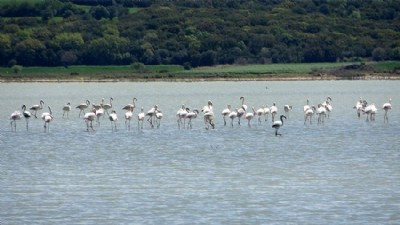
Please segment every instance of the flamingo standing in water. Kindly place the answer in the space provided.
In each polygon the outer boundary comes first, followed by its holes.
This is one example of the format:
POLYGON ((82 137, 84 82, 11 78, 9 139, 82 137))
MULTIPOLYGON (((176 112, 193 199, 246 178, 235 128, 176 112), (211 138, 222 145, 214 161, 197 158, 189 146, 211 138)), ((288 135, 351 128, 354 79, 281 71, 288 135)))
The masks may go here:
POLYGON ((210 126, 214 129, 215 127, 214 120, 213 105, 211 101, 212 100, 209 100, 207 106, 204 106, 202 110, 203 114, 204 122, 206 125, 207 126, 206 129, 209 129, 209 125, 210 126))
POLYGON ((131 122, 131 120, 133 116, 133 108, 131 108, 126 112, 125 113, 125 127, 129 130, 130 130, 131 122))
POLYGON ((16 133, 16 121, 21 119, 22 117, 22 115, 20 111, 14 111, 10 116, 10 118, 8 118, 12 121, 10 123, 12 131, 15 131, 16 133))
POLYGON ((67 114, 67 118, 69 118, 69 113, 71 110, 71 103, 69 102, 64 106, 63 107, 63 116, 62 116, 64 119, 64 115, 67 114))
POLYGON ((224 126, 226 126, 226 117, 227 115, 228 117, 231 112, 231 104, 230 106, 228 103, 227 108, 224 109, 221 113, 223 117, 224 122, 224 126))
POLYGON ((253 119, 256 114, 256 112, 253 106, 252 108, 253 112, 247 112, 245 116, 245 120, 246 118, 248 121, 248 126, 251 127, 251 124, 250 123, 252 119, 253 119))
POLYGON ((275 115, 277 114, 277 110, 276 103, 272 103, 274 104, 270 107, 270 111, 272 118, 272 122, 276 121, 275 120, 275 115))
POLYGON ((26 129, 28 132, 28 127, 29 119, 30 119, 32 115, 31 112, 27 111, 26 109, 26 105, 23 105, 22 108, 23 113, 22 113, 26 121, 26 129))
POLYGON ((91 112, 85 113, 84 118, 85 121, 87 125, 87 131, 89 131, 89 126, 94 132, 93 124, 92 124, 95 119, 97 118, 96 115, 95 111, 97 111, 93 108, 91 112))
POLYGON ((52 111, 50 106, 48 106, 49 112, 47 112, 43 113, 41 117, 44 122, 45 122, 44 124, 44 128, 45 132, 48 131, 49 131, 49 125, 50 123, 53 119, 52 111))
POLYGON ((107 114, 108 116, 109 114, 108 109, 111 109, 113 107, 112 104, 113 99, 114 98, 110 97, 110 103, 108 104, 104 104, 104 98, 102 99, 102 103, 101 105, 104 110, 107 114))
POLYGON ((186 116, 186 117, 189 121, 188 120, 188 125, 189 127, 188 128, 192 129, 192 119, 198 118, 197 117, 198 113, 199 115, 199 110, 195 109, 191 112, 189 111, 186 116))
POLYGON ((109 115, 109 120, 111 121, 111 125, 113 132, 115 127, 115 132, 117 129, 117 125, 116 123, 118 119, 117 116, 115 109, 114 111, 113 109, 109 115), (114 123, 114 127, 113 125, 114 123))
POLYGON ((289 113, 292 109, 292 106, 290 105, 284 105, 284 109, 285 115, 288 119, 289 117, 289 113))
POLYGON ((183 104, 179 110, 178 110, 176 115, 177 115, 178 119, 177 121, 179 130, 182 124, 183 124, 183 128, 185 128, 186 118, 187 112, 188 114, 188 110, 183 104), (183 119, 183 122, 182 121, 183 119))
POLYGON ((121 109, 125 110, 133 110, 136 106, 135 101, 137 101, 137 98, 134 97, 133 99, 133 103, 132 104, 128 104, 121 109))
POLYGON ((391 103, 392 99, 390 97, 389 102, 383 104, 382 110, 383 109, 385 111, 384 116, 384 123, 388 123, 389 122, 388 119, 388 111, 392 109, 392 107, 391 103))
POLYGON ((284 117, 285 119, 287 118, 283 115, 281 115, 280 118, 280 120, 274 121, 272 127, 273 128, 275 128, 275 136, 279 136, 277 135, 281 136, 282 135, 278 133, 278 131, 283 125, 284 124, 283 119, 284 117))
POLYGON ((143 129, 143 123, 145 116, 144 109, 145 108, 141 107, 141 111, 138 115, 137 118, 138 116, 138 128, 139 130, 139 125, 141 122, 141 129, 143 129))
POLYGON ((43 107, 44 101, 42 100, 40 100, 40 104, 38 105, 33 105, 30 109, 33 115, 33 111, 34 113, 35 118, 37 118, 37 111, 41 110, 43 107))
POLYGON ((89 104, 90 106, 90 101, 88 100, 85 101, 87 102, 79 104, 76 108, 80 110, 78 117, 79 119, 80 117, 80 116, 82 112, 85 113, 85 109, 88 108, 89 104))

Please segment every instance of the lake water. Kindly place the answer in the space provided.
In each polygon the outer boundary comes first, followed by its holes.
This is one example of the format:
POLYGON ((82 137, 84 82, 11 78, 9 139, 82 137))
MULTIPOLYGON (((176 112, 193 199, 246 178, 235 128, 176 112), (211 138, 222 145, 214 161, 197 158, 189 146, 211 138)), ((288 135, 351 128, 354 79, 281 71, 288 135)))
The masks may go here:
POLYGON ((100 83, 0 83, 0 134, 0 224, 400 224, 400 115, 398 104, 400 97, 400 81, 259 81, 255 82, 206 82, 100 83), (224 126, 220 113, 229 103, 235 108, 241 105, 240 96, 245 96, 248 108, 275 103, 278 107, 278 114, 283 114, 283 104, 293 105, 293 109, 280 131, 283 135, 275 137, 270 118, 259 126, 255 118, 249 128, 244 120, 240 128, 235 121, 234 127, 224 126), (107 117, 92 132, 87 132, 85 123, 74 107, 87 99, 95 103, 114 97, 113 105, 119 118, 117 131, 113 131, 107 117), (145 122, 143 130, 137 130, 137 120, 133 119, 131 131, 125 129, 122 106, 132 102, 133 97, 138 98, 135 116, 143 106, 146 112, 157 103, 164 115, 159 129, 153 129, 145 122), (11 132, 9 115, 23 105, 38 104, 40 99, 44 99, 45 107, 39 114, 47 110, 47 105, 51 105, 54 117, 48 133, 43 131, 43 120, 31 118, 27 132, 24 119, 17 121, 17 132, 11 132), (183 103, 188 107, 201 109, 209 100, 213 101, 216 129, 206 130, 201 116, 193 121, 193 129, 178 129, 176 113, 183 103), (313 106, 325 100, 328 95, 332 98, 333 110, 323 125, 318 125, 315 116, 312 124, 304 125, 303 108, 308 98, 313 106), (376 121, 366 123, 364 115, 359 120, 353 107, 360 97, 377 106, 376 121), (382 104, 393 98, 393 108, 389 113, 389 123, 384 125, 382 104), (73 107, 68 119, 62 117, 62 108, 69 100, 73 107))

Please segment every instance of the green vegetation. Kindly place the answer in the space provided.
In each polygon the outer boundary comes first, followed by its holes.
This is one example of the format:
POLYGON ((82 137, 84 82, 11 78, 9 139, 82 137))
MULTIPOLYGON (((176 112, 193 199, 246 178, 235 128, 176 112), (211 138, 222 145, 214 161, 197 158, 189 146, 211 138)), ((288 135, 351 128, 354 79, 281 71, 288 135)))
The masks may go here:
POLYGON ((239 79, 283 79, 287 78, 302 79, 307 79, 321 78, 322 73, 330 79, 335 76, 341 79, 350 79, 361 74, 374 74, 377 76, 387 76, 381 73, 386 73, 393 77, 397 77, 394 71, 400 70, 400 61, 387 61, 383 62, 366 64, 364 63, 310 63, 254 65, 227 65, 211 67, 200 67, 190 70, 185 70, 183 66, 175 65, 154 65, 150 66, 139 63, 135 63, 129 66, 81 66, 59 67, 23 67, 15 64, 12 68, 6 67, 0 67, 0 79, 7 81, 17 80, 38 80, 42 79, 47 80, 103 80, 107 79, 114 80, 137 80, 160 79, 166 80, 183 79, 203 79, 207 78, 222 79, 238 78, 239 79))
MULTIPOLYGON (((101 73, 105 71, 127 74, 132 72, 132 65, 147 65, 135 73, 139 76, 171 76, 201 76, 206 66, 213 69, 206 74, 215 74, 224 76, 242 74, 247 76, 286 73, 307 73, 329 69, 329 64, 319 64, 313 65, 309 63, 355 63, 377 61, 400 60, 400 1, 354 0, 335 0, 273 1, 251 0, 247 1, 225 0, 167 1, 145 0, 1 0, 0 4, 0 66, 4 67, 23 66, 18 75, 34 74, 33 68, 48 67, 46 74, 57 68, 63 74, 72 74, 101 73), (170 69, 151 70, 149 65, 179 65, 181 72, 170 69), (89 66, 104 66, 101 72, 97 70, 90 72, 89 66)), ((395 66, 386 65, 375 69, 379 71, 394 71, 395 66)))

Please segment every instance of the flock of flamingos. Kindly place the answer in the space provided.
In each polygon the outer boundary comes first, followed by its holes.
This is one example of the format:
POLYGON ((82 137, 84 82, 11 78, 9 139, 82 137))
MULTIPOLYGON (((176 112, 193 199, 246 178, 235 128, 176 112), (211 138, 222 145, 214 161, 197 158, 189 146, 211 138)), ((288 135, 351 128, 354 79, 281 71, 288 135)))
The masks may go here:
MULTIPOLYGON (((272 128, 275 128, 275 136, 282 135, 277 131, 283 126, 284 122, 293 106, 287 105, 284 106, 285 115, 280 115, 279 119, 275 120, 278 110, 275 102, 271 107, 263 106, 256 110, 253 106, 250 111, 245 103, 245 98, 240 96, 241 105, 234 109, 229 104, 221 113, 225 127, 230 118, 230 126, 234 127, 234 120, 237 119, 240 126, 242 119, 246 119, 249 127, 251 126, 251 120, 257 117, 260 125, 263 117, 266 122, 270 114, 272 118, 272 128)), ((79 110, 79 118, 82 114, 87 127, 87 131, 94 131, 93 124, 94 120, 100 127, 100 118, 107 115, 111 123, 112 130, 117 129, 116 121, 118 120, 117 114, 112 105, 113 98, 111 97, 109 103, 105 103, 103 98, 101 104, 92 104, 89 100, 74 107, 79 110), (84 111, 90 109, 88 113, 84 111)), ((309 105, 309 99, 303 108, 304 114, 304 124, 309 123, 311 124, 313 115, 317 116, 318 124, 323 124, 326 117, 328 117, 332 109, 332 98, 328 98, 317 105, 309 105)), ((143 129, 143 123, 145 119, 148 122, 151 128, 160 127, 160 123, 163 116, 162 112, 157 104, 145 113, 143 106, 140 111, 136 116, 138 129, 143 129)), ((26 105, 22 105, 22 113, 18 110, 13 112, 10 117, 10 121, 12 131, 16 131, 16 121, 25 118, 26 122, 26 128, 28 131, 28 124, 31 117, 37 118, 37 112, 43 109, 44 101, 40 100, 39 104, 31 106, 28 111, 26 105)), ((196 118, 200 112, 198 109, 191 110, 183 105, 176 112, 178 128, 192 128, 192 120, 196 118)), ((366 114, 366 121, 374 121, 377 110, 375 104, 368 104, 367 101, 360 98, 353 107, 356 111, 359 119, 362 114, 366 114)), ((206 129, 215 128, 215 117, 212 102, 209 100, 205 106, 201 110, 206 129)), ((131 126, 131 121, 134 116, 133 112, 136 107, 137 98, 133 98, 132 104, 128 104, 122 108, 124 111, 125 127, 129 130, 131 126)), ((52 109, 48 105, 48 112, 42 113, 41 117, 44 122, 44 127, 45 131, 49 131, 49 126, 53 118, 52 109)), ((390 98, 388 102, 383 104, 382 109, 385 111, 384 116, 384 122, 388 124, 388 112, 392 107, 390 98)), ((69 112, 73 109, 69 101, 63 108, 63 117, 69 117, 69 112)))

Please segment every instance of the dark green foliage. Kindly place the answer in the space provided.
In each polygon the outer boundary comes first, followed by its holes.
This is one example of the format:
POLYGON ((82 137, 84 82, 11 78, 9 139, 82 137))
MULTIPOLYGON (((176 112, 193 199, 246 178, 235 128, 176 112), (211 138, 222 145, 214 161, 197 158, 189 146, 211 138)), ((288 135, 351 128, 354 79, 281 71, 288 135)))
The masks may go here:
POLYGON ((32 1, 24 0, 12 1, 0 2, 0 65, 5 66, 9 63, 27 66, 111 65, 129 65, 133 62, 139 62, 143 64, 170 64, 183 65, 187 69, 200 66, 211 66, 220 64, 285 63, 353 61, 368 58, 375 60, 400 60, 400 1, 352 0, 338 0, 334 1, 318 0, 291 1, 233 0, 200 0, 192 1, 180 0, 170 1, 148 0, 49 0, 32 1))

